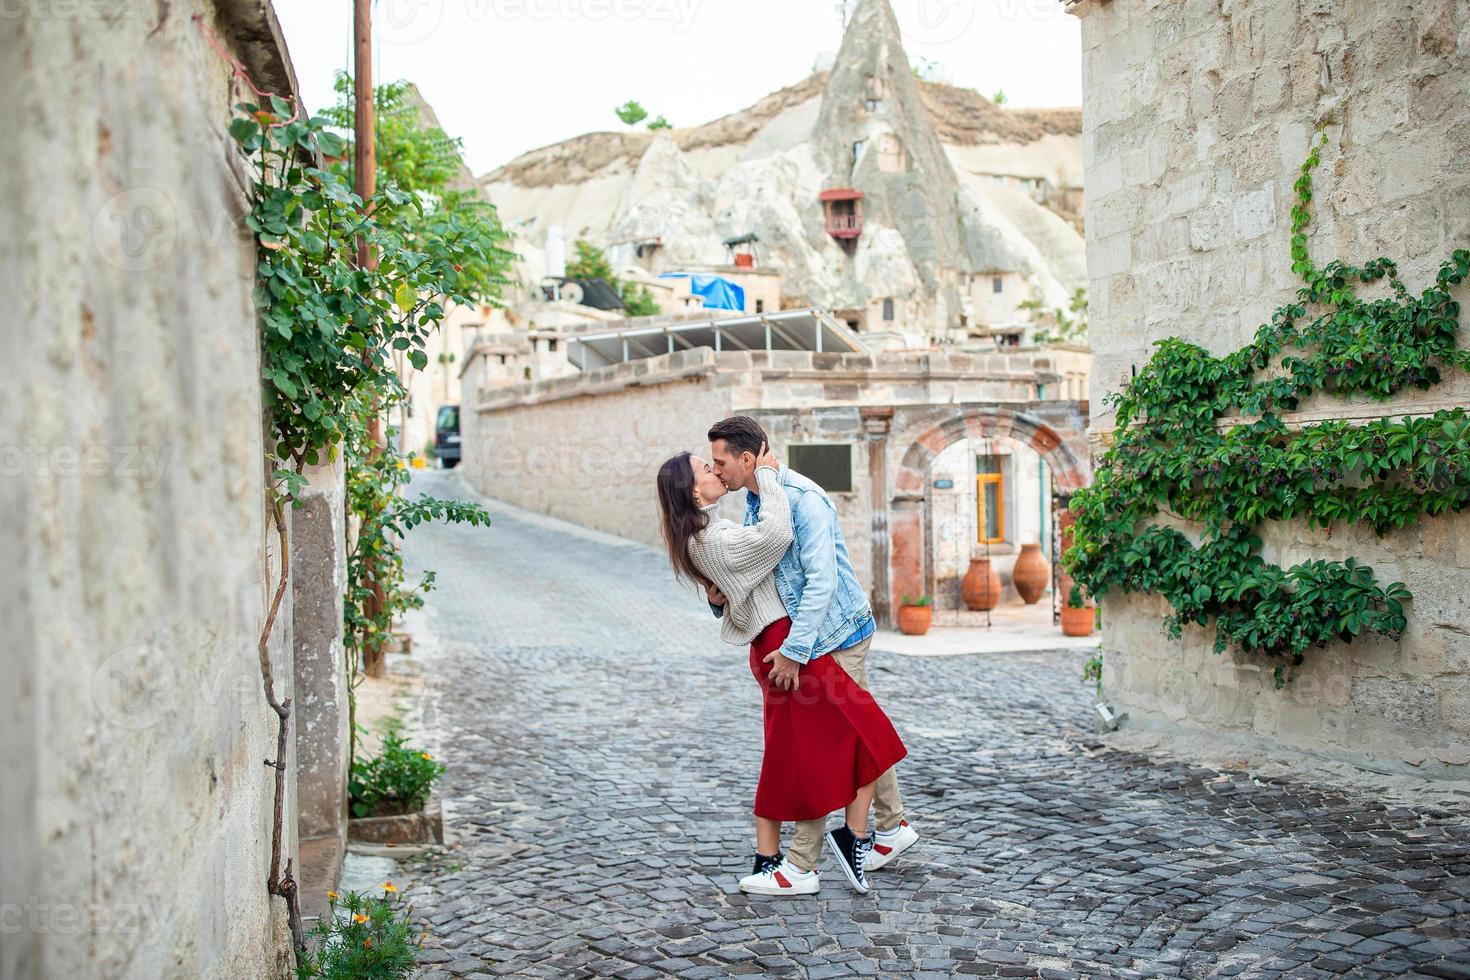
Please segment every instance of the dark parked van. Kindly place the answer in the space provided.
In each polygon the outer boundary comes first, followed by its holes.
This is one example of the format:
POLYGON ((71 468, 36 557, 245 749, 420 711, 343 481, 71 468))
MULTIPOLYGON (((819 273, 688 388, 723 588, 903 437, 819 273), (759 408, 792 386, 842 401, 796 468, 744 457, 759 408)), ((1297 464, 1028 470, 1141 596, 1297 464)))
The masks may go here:
POLYGON ((459 405, 444 405, 439 408, 436 424, 435 448, 437 457, 445 468, 454 468, 461 461, 461 441, 459 415, 459 405))

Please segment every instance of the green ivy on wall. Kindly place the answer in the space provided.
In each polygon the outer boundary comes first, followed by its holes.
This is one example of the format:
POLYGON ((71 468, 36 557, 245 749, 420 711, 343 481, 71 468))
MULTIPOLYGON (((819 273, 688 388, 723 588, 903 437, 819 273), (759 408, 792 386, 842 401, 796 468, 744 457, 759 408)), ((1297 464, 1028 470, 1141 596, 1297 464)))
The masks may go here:
POLYGON ((1412 295, 1387 257, 1354 266, 1335 261, 1318 269, 1306 247, 1314 176, 1327 136, 1315 142, 1296 182, 1291 228, 1292 269, 1303 281, 1296 303, 1278 309, 1249 345, 1221 358, 1175 337, 1161 341, 1147 366, 1112 401, 1117 408, 1115 441, 1099 460, 1095 483, 1072 498, 1077 519, 1067 561, 1071 574, 1093 594, 1151 592, 1162 595, 1173 609, 1165 624, 1174 639, 1186 624, 1214 625, 1216 653, 1232 645, 1277 659, 1277 686, 1310 648, 1372 632, 1397 639, 1406 626, 1404 584, 1380 585, 1370 568, 1355 562, 1308 561, 1284 569, 1263 560, 1257 530, 1263 522, 1302 519, 1315 530, 1362 524, 1385 536, 1421 518, 1460 510, 1470 503, 1470 420, 1464 408, 1355 425, 1341 419, 1291 428, 1279 417, 1316 393, 1386 399, 1408 388, 1428 390, 1440 382, 1444 369, 1470 369, 1470 352, 1457 346, 1459 307, 1449 291, 1470 275, 1470 250, 1455 250, 1423 293, 1412 295), (1198 527, 1197 543, 1179 529, 1154 522, 1162 513, 1198 527), (1375 287, 1375 298, 1359 296, 1359 287, 1375 287))

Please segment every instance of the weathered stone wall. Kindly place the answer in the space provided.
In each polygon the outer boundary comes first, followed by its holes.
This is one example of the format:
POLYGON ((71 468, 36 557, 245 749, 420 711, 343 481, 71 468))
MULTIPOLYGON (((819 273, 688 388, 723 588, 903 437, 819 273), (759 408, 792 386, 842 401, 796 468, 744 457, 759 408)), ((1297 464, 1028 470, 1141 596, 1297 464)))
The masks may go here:
MULTIPOLYGON (((1316 125, 1328 121, 1330 139, 1318 177, 1310 242, 1315 257, 1359 262, 1382 254, 1397 260, 1411 289, 1422 289, 1452 249, 1470 244, 1470 1, 1339 2, 1287 0, 1161 3, 1088 0, 1077 8, 1083 19, 1088 250, 1092 345, 1098 353, 1091 404, 1147 360, 1153 340, 1181 335, 1221 355, 1246 343, 1274 309, 1295 298, 1288 243, 1293 183, 1316 125)), ((1107 694, 1138 725, 1184 725, 1269 738, 1342 757, 1385 761, 1424 772, 1465 774, 1470 751, 1470 519, 1428 519, 1421 528, 1381 539, 1348 527, 1329 536, 1292 526, 1266 528, 1266 559, 1286 564, 1309 558, 1358 558, 1374 566, 1383 581, 1405 581, 1415 596, 1403 642, 1366 641, 1310 652, 1309 663, 1289 689, 1274 691, 1270 666, 1241 655, 1214 656, 1206 632, 1191 629, 1180 643, 1160 642, 1158 599, 1106 600, 1107 694)), ((1470 383, 1458 376, 1429 392, 1382 405, 1318 401, 1294 419, 1369 418, 1470 403, 1470 383)), ((1092 421, 1101 435, 1112 421, 1101 412, 1092 421)))
MULTIPOLYGON (((791 351, 721 352, 699 348, 597 369, 576 376, 512 388, 485 387, 484 357, 471 357, 464 387, 476 400, 462 412, 466 476, 480 492, 530 509, 655 546, 660 546, 655 478, 659 463, 682 448, 706 456, 708 425, 731 414, 750 414, 769 431, 775 453, 786 459, 793 443, 847 444, 852 447, 852 490, 832 493, 858 578, 871 592, 881 617, 890 591, 927 592, 923 546, 909 546, 896 555, 890 544, 890 514, 897 496, 905 498, 904 541, 923 541, 922 506, 931 455, 960 438, 1014 437, 1044 453, 1061 452, 1053 461, 1074 484, 1086 478, 1085 409, 1080 402, 1032 402, 1041 385, 1057 390, 1058 358, 1044 352, 1004 356, 928 353, 857 355, 791 351)), ((740 519, 743 495, 737 494, 726 504, 726 515, 740 519)))
MULTIPOLYGON (((7 232, 0 239, 0 284, 11 303, 0 330, 11 371, 0 406, 0 537, 6 542, 0 596, 5 682, 0 700, 0 932, 0 977, 283 977, 289 941, 280 904, 267 898, 272 770, 276 723, 263 698, 256 648, 270 576, 283 560, 266 520, 252 242, 237 230, 246 205, 244 176, 231 168, 229 75, 190 16, 200 14, 266 86, 285 91, 287 70, 271 45, 268 4, 176 0, 172 3, 24 4, 0 16, 0 84, 9 99, 6 138, 0 142, 0 202, 7 232)), ((291 694, 291 609, 287 603, 272 644, 278 693, 291 694)))
MULTIPOLYGON (((575 378, 530 387, 538 393, 524 396, 522 388, 486 393, 482 388, 483 358, 473 360, 465 378, 465 392, 482 392, 479 406, 465 404, 461 416, 465 476, 482 493, 538 512, 661 548, 655 480, 662 461, 684 449, 708 458, 708 425, 731 414, 730 387, 716 384, 711 361, 690 356, 709 352, 691 351, 656 359, 672 368, 654 383, 631 386, 619 380, 595 394, 573 395, 575 378)), ((626 366, 649 369, 653 360, 626 366)))
POLYGON ((348 682, 344 644, 344 594, 346 590, 344 468, 340 462, 307 470, 311 483, 299 496, 300 506, 293 508, 291 539, 295 700, 294 720, 300 837, 332 840, 325 853, 335 858, 345 844, 347 824, 347 784, 350 748, 348 725, 348 682))

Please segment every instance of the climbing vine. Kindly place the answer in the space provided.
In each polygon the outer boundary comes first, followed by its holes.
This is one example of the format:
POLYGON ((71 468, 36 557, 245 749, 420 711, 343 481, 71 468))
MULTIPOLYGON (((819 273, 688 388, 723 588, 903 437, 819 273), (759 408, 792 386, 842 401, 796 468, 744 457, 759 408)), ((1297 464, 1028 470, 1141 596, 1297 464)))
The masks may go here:
POLYGON ((354 576, 348 595, 349 650, 381 643, 392 614, 404 607, 403 566, 394 537, 423 520, 435 518, 489 524, 488 515, 475 505, 422 498, 407 502, 398 491, 406 481, 401 453, 368 437, 369 424, 407 396, 393 354, 403 355, 417 370, 426 367, 425 341, 444 316, 445 304, 476 302, 509 264, 502 229, 487 208, 442 206, 434 194, 385 181, 382 191, 365 201, 354 194, 341 161, 348 146, 325 117, 306 118, 290 101, 260 89, 196 14, 194 23, 255 98, 237 104, 228 130, 250 168, 250 209, 245 221, 257 245, 254 299, 258 311, 270 514, 277 530, 279 570, 257 648, 266 699, 278 721, 275 759, 264 762, 275 771, 271 861, 267 882, 269 892, 285 899, 297 955, 306 950, 297 887, 284 846, 285 777, 292 698, 277 698, 269 645, 289 580, 289 527, 283 510, 300 499, 306 467, 345 458, 351 507, 368 502, 348 565, 354 576), (366 615, 353 609, 365 592, 394 597, 366 615), (361 245, 375 257, 373 263, 356 261, 361 245))
POLYGON ((1397 639, 1407 625, 1403 605, 1412 598, 1402 583, 1379 584, 1372 569, 1350 558, 1342 562, 1311 560, 1284 569, 1261 558, 1261 523, 1299 519, 1318 531, 1363 524, 1383 536, 1431 516, 1462 510, 1470 501, 1470 418, 1462 407, 1401 419, 1381 418, 1358 426, 1342 419, 1291 427, 1281 417, 1315 394, 1383 400, 1407 388, 1427 390, 1440 382, 1445 369, 1470 369, 1470 352, 1457 346, 1459 307, 1450 292, 1470 274, 1470 250, 1456 250, 1421 294, 1410 293, 1392 260, 1380 257, 1357 267, 1338 261, 1317 268, 1307 249, 1315 169, 1320 165, 1325 133, 1315 140, 1296 182, 1291 224, 1291 267, 1303 283, 1295 303, 1281 307, 1245 347, 1220 358, 1178 338, 1162 340, 1146 367, 1112 400, 1117 409, 1115 442, 1099 459, 1095 483, 1072 498, 1077 518, 1067 560, 1072 575, 1096 596, 1112 590, 1160 593, 1172 607, 1165 625, 1176 639, 1186 624, 1214 625, 1216 653, 1232 645, 1276 659, 1278 687, 1310 648, 1373 633, 1397 639), (1180 526, 1153 523, 1162 513, 1180 526))

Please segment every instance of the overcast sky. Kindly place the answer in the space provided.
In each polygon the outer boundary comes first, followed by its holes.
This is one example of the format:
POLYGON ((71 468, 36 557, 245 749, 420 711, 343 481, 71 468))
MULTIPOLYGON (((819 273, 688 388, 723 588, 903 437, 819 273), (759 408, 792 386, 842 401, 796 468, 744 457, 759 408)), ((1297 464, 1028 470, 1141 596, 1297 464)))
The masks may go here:
MULTIPOLYGON (((836 0, 374 0, 376 81, 404 79, 417 83, 451 135, 463 138, 470 169, 480 175, 528 150, 591 131, 623 128, 611 110, 628 99, 638 99, 654 116, 662 114, 677 126, 697 125, 746 107, 770 92, 805 78, 823 54, 830 58, 841 41, 836 0)), ((893 0, 910 56, 937 61, 948 81, 990 94, 1003 88, 1013 106, 1080 105, 1080 33, 1077 19, 1064 13, 1058 0, 893 0)), ((309 110, 330 103, 333 72, 349 67, 352 47, 352 0, 274 0, 309 110)))

